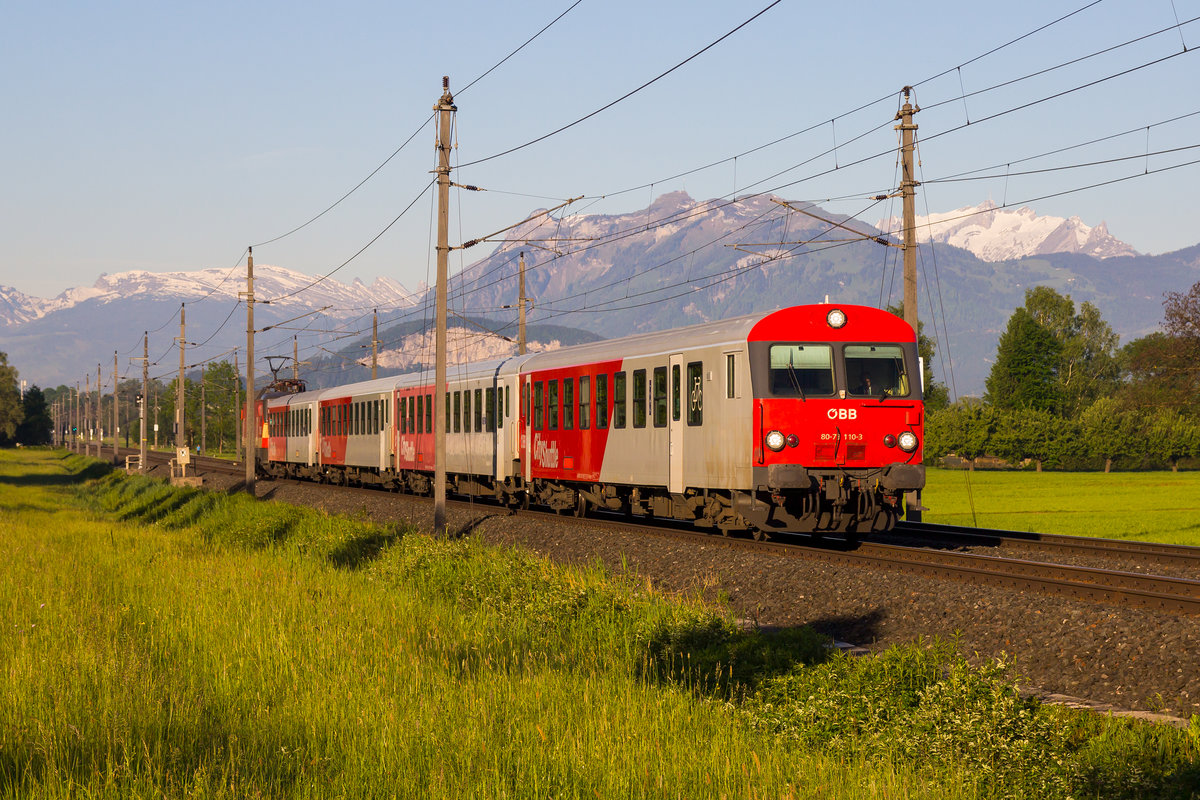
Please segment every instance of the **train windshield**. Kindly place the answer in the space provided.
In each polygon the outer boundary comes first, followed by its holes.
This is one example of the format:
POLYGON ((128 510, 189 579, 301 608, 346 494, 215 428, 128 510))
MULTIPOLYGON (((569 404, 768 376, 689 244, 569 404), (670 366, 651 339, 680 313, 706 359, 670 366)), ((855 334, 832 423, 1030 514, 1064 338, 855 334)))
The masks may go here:
POLYGON ((905 370, 902 347, 892 345, 845 345, 844 354, 849 395, 867 397, 908 396, 910 391, 908 375, 905 370))
POLYGON ((805 398, 815 396, 831 396, 834 389, 832 346, 824 344, 772 344, 769 351, 770 392, 775 396, 805 398))

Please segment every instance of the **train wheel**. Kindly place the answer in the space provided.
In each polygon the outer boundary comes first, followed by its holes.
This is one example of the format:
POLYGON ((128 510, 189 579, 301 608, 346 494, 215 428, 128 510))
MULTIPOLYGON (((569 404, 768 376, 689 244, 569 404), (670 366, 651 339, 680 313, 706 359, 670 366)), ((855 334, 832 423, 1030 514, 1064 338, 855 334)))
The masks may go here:
POLYGON ((582 493, 577 493, 577 500, 574 512, 575 517, 580 518, 584 518, 587 514, 588 506, 588 502, 582 493))

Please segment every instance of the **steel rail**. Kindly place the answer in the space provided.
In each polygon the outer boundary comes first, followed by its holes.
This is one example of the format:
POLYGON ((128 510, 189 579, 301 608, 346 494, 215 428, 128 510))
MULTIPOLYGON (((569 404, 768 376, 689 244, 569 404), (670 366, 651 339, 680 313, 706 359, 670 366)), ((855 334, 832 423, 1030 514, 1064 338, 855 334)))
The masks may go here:
POLYGON ((1128 540, 985 529, 937 524, 899 522, 889 536, 924 536, 940 540, 975 546, 1000 545, 1054 552, 1070 552, 1088 555, 1115 556, 1159 564, 1200 568, 1200 547, 1128 540))

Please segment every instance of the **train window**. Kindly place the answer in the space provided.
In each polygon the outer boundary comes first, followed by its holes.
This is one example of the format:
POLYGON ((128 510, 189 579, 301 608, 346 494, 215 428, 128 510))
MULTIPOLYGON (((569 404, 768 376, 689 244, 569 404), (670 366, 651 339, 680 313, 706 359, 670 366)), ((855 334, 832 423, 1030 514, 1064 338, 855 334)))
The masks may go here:
POLYGON ((485 421, 486 432, 495 432, 498 413, 496 391, 494 388, 488 387, 485 392, 486 414, 485 421))
POLYGON ((680 365, 672 365, 671 370, 672 392, 672 421, 679 421, 681 417, 681 402, 680 398, 681 390, 681 369, 680 365))
POLYGON ((496 403, 495 410, 496 408, 496 421, 495 428, 502 428, 504 424, 505 408, 505 400, 508 391, 508 387, 502 387, 497 390, 496 403))
POLYGON ((614 374, 613 424, 615 428, 626 428, 626 411, 627 377, 625 372, 619 372, 614 374))
POLYGON ((826 344, 773 344, 769 350, 769 384, 771 393, 776 396, 789 397, 829 396, 833 394, 832 348, 826 344))
POLYGON ((736 354, 732 353, 725 354, 726 362, 726 398, 736 398, 736 393, 735 372, 736 354))
POLYGON ((687 382, 686 389, 688 401, 687 424, 693 426, 702 425, 703 399, 703 367, 702 362, 692 362, 687 365, 687 382))
POLYGON ((655 427, 665 427, 667 423, 667 367, 658 367, 653 370, 653 402, 654 406, 653 417, 655 427))
POLYGON ((557 430, 559 417, 559 401, 558 380, 548 381, 547 388, 547 426, 548 430, 557 430))
POLYGON ((433 413, 432 408, 432 394, 425 394, 425 431, 428 433, 432 432, 433 428, 432 417, 433 413))
POLYGON ((570 430, 574 428, 574 378, 565 378, 563 381, 563 430, 570 430))
POLYGON ((908 377, 904 369, 904 359, 901 347, 893 345, 845 345, 844 355, 849 395, 855 396, 907 396, 910 390, 908 377))
POLYGON ((417 395, 415 399, 415 416, 416 426, 415 431, 411 431, 409 432, 424 433, 424 397, 421 395, 417 395))
POLYGON ((351 428, 351 435, 359 435, 361 432, 361 404, 358 402, 353 402, 351 407, 352 409, 351 413, 352 417, 351 428))
POLYGON ((463 430, 468 433, 472 431, 471 416, 471 390, 467 389, 462 392, 463 398, 463 430))
POLYGON ((475 432, 482 432, 483 428, 483 414, 484 410, 482 402, 482 389, 478 388, 474 390, 474 428, 475 432))
POLYGON ((596 429, 606 429, 608 425, 607 410, 607 399, 608 377, 606 374, 600 374, 596 376, 596 390, 595 407, 596 429))
POLYGON ((633 427, 643 429, 646 425, 646 411, 647 393, 646 370, 635 370, 633 374, 632 405, 633 427))
POLYGON ((460 390, 453 393, 453 431, 456 433, 461 432, 461 423, 462 401, 460 390))
POLYGON ((504 388, 504 412, 502 416, 506 416, 511 414, 511 408, 510 387, 506 386, 504 388))
POLYGON ((543 416, 544 412, 543 397, 543 383, 540 381, 535 381, 533 388, 533 429, 538 430, 543 430, 543 416))
POLYGON ((590 428, 590 376, 581 376, 579 379, 579 428, 582 430, 590 428))

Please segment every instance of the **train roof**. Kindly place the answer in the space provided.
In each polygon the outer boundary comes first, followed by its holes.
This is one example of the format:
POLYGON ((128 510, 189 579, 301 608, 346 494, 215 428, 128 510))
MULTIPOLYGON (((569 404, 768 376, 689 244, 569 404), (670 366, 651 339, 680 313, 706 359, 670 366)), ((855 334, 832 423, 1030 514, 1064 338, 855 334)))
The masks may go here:
MULTIPOLYGON (((466 380, 613 360, 634 356, 664 354, 702 347, 742 345, 750 340, 783 339, 813 339, 815 329, 820 332, 819 339, 837 341, 913 341, 917 337, 901 318, 881 309, 850 304, 821 303, 795 306, 662 331, 643 333, 499 359, 447 365, 447 380, 466 380), (843 309, 848 322, 842 329, 834 329, 827 324, 826 316, 834 308, 843 309)), ((414 372, 284 396, 267 401, 270 407, 374 394, 389 394, 397 389, 429 386, 433 381, 433 368, 414 372)))
POLYGON ((682 348, 744 343, 750 331, 765 315, 760 313, 713 322, 598 341, 533 354, 523 369, 548 369, 580 363, 603 361, 631 356, 675 352, 682 348))

